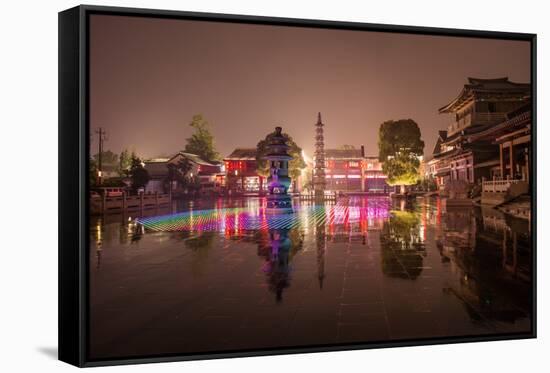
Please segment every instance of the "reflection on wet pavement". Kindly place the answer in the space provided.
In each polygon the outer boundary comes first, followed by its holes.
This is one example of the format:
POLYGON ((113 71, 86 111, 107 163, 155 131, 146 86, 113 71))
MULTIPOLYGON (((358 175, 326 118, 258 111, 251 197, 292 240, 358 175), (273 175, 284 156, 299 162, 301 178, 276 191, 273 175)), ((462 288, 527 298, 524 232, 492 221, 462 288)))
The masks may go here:
POLYGON ((531 331, 531 247, 529 225, 521 221, 508 219, 493 209, 446 209, 440 199, 420 199, 413 203, 393 202, 386 198, 364 197, 319 206, 307 203, 296 204, 294 215, 272 216, 265 214, 260 199, 206 201, 199 205, 177 207, 175 211, 153 211, 149 217, 110 215, 91 222, 90 279, 90 352, 92 358, 100 358, 282 347, 508 333, 525 333, 531 331))

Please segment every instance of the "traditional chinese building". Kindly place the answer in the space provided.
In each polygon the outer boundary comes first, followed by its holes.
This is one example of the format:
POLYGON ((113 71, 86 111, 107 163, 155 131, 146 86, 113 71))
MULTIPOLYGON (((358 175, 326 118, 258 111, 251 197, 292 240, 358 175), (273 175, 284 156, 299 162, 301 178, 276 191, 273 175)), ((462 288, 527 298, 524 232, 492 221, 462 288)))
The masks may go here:
POLYGON ((362 145, 360 149, 325 149, 326 179, 326 189, 330 191, 378 193, 389 193, 389 187, 386 182, 386 176, 382 171, 382 166, 377 157, 371 156, 367 158, 364 154, 364 148, 362 145))
MULTIPOLYGON (((188 175, 193 178, 198 178, 200 185, 201 191, 206 192, 218 191, 222 186, 224 175, 222 168, 222 164, 208 162, 204 160, 197 155, 184 152, 180 152, 169 158, 157 158, 144 161, 144 167, 148 172, 150 179, 146 187, 146 192, 165 192, 167 181, 169 164, 178 164, 183 158, 189 161, 191 168, 188 175)), ((173 189, 178 187, 174 184, 173 189)))
POLYGON ((226 178, 225 183, 227 189, 233 192, 244 193, 254 193, 265 192, 267 188, 265 177, 258 174, 257 169, 257 162, 256 158, 257 148, 236 148, 232 153, 223 160, 225 165, 226 178))
POLYGON ((427 171, 428 175, 434 178, 438 187, 443 187, 450 179, 450 162, 444 158, 444 154, 447 150, 442 144, 444 143, 447 137, 447 131, 446 130, 442 131, 439 131, 437 140, 433 150, 431 158, 427 162, 427 171))
POLYGON ((375 194, 389 194, 391 187, 386 183, 387 176, 383 173, 382 168, 382 164, 379 160, 377 156, 366 156, 363 160, 363 173, 364 177, 362 185, 364 186, 364 191, 368 193, 375 194))
POLYGON ((443 186, 449 181, 460 180, 470 183, 479 183, 483 178, 488 179, 502 176, 500 164, 502 163, 499 154, 499 144, 493 136, 495 128, 507 119, 507 114, 514 111, 528 102, 530 95, 530 84, 510 82, 508 78, 488 79, 468 78, 468 83, 463 88, 457 98, 439 109, 439 114, 450 114, 453 118, 446 131, 440 131, 431 162, 428 166, 433 168, 439 187, 443 186), (482 133, 492 133, 493 135, 477 136, 482 133))
POLYGON ((468 141, 473 143, 483 141, 489 141, 493 144, 498 145, 498 162, 491 167, 491 175, 504 179, 518 179, 530 181, 530 166, 532 114, 530 99, 520 107, 507 113, 501 122, 469 136, 468 141))

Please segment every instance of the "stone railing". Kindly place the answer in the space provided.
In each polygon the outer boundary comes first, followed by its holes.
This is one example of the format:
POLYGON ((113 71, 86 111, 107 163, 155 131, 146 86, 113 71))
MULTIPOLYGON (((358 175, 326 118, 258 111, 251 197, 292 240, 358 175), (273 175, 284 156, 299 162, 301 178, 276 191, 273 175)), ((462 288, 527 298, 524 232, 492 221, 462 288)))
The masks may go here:
POLYGON ((495 179, 488 181, 482 181, 482 192, 505 193, 506 193, 513 184, 517 184, 526 180, 520 179, 495 179))

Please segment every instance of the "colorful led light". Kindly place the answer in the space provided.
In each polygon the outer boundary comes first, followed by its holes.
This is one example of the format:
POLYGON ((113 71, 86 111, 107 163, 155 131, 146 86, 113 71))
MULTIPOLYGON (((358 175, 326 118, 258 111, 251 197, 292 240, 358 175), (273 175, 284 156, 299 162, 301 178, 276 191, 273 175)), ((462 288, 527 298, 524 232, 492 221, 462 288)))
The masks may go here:
POLYGON ((302 226, 319 226, 323 224, 338 225, 358 224, 362 227, 366 227, 372 218, 387 218, 389 213, 389 202, 385 200, 375 200, 359 206, 354 205, 352 200, 348 205, 315 205, 294 207, 294 213, 275 215, 265 214, 264 208, 259 205, 245 208, 223 208, 204 210, 194 210, 175 214, 152 217, 138 218, 137 222, 149 230, 154 231, 215 231, 222 232, 238 230, 289 229, 302 226))

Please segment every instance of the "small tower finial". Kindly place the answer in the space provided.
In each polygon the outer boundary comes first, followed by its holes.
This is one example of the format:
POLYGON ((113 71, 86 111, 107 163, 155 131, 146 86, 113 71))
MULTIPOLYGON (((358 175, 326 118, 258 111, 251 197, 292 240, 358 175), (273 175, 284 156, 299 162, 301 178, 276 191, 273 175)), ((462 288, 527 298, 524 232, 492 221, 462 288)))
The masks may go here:
POLYGON ((321 112, 318 112, 318 123, 322 123, 321 116, 321 112))

